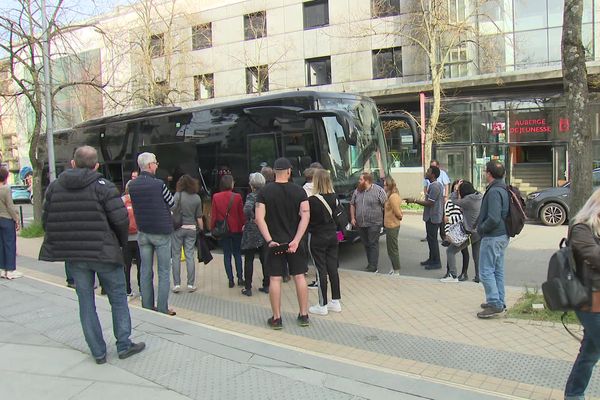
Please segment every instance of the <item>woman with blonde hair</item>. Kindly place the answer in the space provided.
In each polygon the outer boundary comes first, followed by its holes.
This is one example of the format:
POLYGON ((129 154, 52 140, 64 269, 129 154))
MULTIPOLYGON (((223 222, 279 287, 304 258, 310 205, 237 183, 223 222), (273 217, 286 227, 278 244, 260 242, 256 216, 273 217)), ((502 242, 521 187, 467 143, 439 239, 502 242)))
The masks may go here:
POLYGON ((393 269, 389 271, 389 275, 399 275, 401 266, 400 267, 399 248, 398 243, 399 231, 403 215, 401 208, 401 200, 395 180, 391 177, 386 177, 384 183, 384 187, 387 197, 387 199, 384 205, 384 225, 386 236, 387 252, 391 262, 393 269))
POLYGON ((571 225, 569 233, 569 241, 575 259, 577 276, 591 292, 591 300, 589 304, 582 306, 575 312, 585 330, 579 353, 574 363, 565 388, 565 400, 584 399, 584 395, 590 379, 593 369, 600 357, 600 190, 596 190, 573 219, 571 225))
POLYGON ((329 311, 341 312, 340 296, 340 286, 338 270, 338 248, 337 225, 333 216, 333 212, 336 208, 339 201, 334 191, 329 172, 323 169, 316 169, 313 176, 313 195, 309 197, 310 213, 310 220, 308 228, 309 236, 309 247, 317 272, 317 278, 319 294, 319 304, 309 307, 310 314, 327 315, 329 311), (331 285, 332 301, 327 302, 327 286, 328 276, 331 285))

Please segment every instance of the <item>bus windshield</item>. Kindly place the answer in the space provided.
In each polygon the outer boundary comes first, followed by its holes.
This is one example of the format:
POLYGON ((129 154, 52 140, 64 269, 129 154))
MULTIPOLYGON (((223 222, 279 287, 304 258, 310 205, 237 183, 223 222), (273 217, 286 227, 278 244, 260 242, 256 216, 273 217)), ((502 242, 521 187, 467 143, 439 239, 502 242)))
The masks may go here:
POLYGON ((332 179, 337 192, 345 192, 354 189, 358 181, 359 175, 364 171, 373 173, 375 180, 384 178, 388 172, 389 165, 385 139, 375 104, 371 101, 367 100, 335 98, 329 99, 318 99, 319 109, 341 109, 347 111, 353 115, 357 131, 356 145, 350 145, 345 138, 342 128, 334 117, 322 117, 326 137, 320 140, 325 153, 322 158, 332 175, 332 179))

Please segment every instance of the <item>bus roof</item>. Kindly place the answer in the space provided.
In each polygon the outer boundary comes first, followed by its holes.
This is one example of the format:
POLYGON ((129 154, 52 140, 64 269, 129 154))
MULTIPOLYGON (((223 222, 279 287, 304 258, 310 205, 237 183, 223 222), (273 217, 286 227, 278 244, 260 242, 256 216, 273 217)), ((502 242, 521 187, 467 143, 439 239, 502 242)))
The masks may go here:
POLYGON ((366 97, 351 93, 337 92, 315 91, 306 90, 302 91, 292 91, 266 95, 258 97, 252 97, 224 102, 202 105, 184 109, 174 106, 154 107, 136 110, 130 112, 100 117, 82 122, 69 129, 62 129, 54 134, 68 131, 75 128, 84 128, 105 125, 109 123, 140 119, 145 118, 162 115, 177 115, 192 112, 217 108, 242 106, 250 104, 257 104, 279 99, 294 98, 310 98, 314 99, 325 98, 332 98, 365 99, 366 97))

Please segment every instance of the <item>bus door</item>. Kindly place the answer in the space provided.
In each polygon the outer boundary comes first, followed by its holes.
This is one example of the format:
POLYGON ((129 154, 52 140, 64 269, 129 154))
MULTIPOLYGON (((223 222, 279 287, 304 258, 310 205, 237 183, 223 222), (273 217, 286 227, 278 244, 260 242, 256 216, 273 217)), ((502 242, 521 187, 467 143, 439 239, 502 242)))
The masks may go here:
POLYGON ((309 167, 311 163, 318 161, 315 140, 315 133, 313 128, 312 130, 286 134, 282 135, 282 153, 290 162, 292 166, 292 177, 294 182, 303 186, 305 180, 303 176, 304 170, 309 167))

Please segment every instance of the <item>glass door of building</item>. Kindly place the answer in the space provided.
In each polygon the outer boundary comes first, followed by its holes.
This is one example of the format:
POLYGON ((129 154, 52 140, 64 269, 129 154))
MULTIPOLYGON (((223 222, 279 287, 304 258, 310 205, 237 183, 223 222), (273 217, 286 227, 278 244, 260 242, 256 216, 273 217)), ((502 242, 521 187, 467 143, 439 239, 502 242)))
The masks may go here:
POLYGON ((436 148, 436 159, 440 162, 442 169, 446 170, 451 180, 461 179, 470 180, 470 171, 471 161, 470 146, 466 145, 467 146, 445 146, 436 148))
POLYGON ((555 145, 552 150, 553 154, 553 178, 554 186, 561 186, 566 183, 569 179, 568 172, 568 158, 567 147, 566 143, 561 145, 555 145))
POLYGON ((507 145, 495 144, 485 144, 481 145, 475 145, 473 146, 472 181, 475 188, 483 193, 487 185, 486 175, 485 171, 487 162, 493 160, 497 160, 501 162, 506 166, 507 174, 510 180, 510 155, 507 145))

